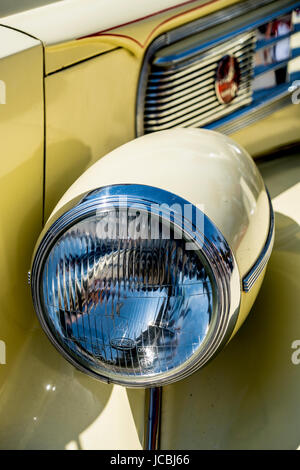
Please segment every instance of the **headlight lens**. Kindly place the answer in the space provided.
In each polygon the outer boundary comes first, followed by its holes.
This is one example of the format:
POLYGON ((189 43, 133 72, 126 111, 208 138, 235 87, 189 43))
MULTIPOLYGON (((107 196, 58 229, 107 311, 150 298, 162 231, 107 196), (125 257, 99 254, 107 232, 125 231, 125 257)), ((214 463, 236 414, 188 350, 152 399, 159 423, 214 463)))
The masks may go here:
POLYGON ((32 270, 32 285, 34 302, 42 325, 52 341, 65 357, 82 370, 104 380, 130 386, 154 386, 180 379, 205 363, 225 341, 233 315, 230 306, 230 279, 235 263, 229 248, 222 236, 208 219, 197 208, 186 209, 186 201, 159 189, 133 185, 123 185, 100 189, 89 194, 55 221, 46 232, 36 252, 32 270), (205 234, 215 237, 214 243, 209 242, 205 234), (202 226, 202 231, 196 226, 196 218, 202 226))

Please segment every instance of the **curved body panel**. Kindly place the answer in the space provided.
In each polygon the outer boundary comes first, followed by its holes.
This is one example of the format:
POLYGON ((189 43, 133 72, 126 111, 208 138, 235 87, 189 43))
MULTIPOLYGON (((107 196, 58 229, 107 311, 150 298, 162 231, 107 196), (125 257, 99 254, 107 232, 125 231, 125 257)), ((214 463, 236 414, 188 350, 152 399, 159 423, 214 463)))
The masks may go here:
POLYGON ((237 3, 237 0, 213 0, 208 2, 204 0, 167 0, 162 4, 157 0, 150 2, 142 2, 138 0, 130 0, 125 3, 121 0, 114 0, 110 2, 95 0, 70 0, 66 2, 55 2, 35 8, 29 9, 5 16, 5 9, 0 19, 0 23, 23 31, 30 35, 40 39, 45 44, 45 69, 47 74, 72 64, 88 58, 119 47, 123 47, 141 58, 150 42, 159 34, 186 22, 207 14, 229 5, 237 3))
POLYGON ((161 449, 274 449, 299 449, 299 428, 300 410, 298 405, 300 389, 299 374, 299 345, 296 351, 296 342, 299 338, 300 325, 299 308, 299 280, 300 258, 299 233, 300 214, 299 209, 300 187, 299 182, 300 176, 299 151, 258 165, 269 189, 275 214, 275 243, 263 284, 258 297, 246 322, 235 337, 219 356, 205 368, 178 384, 165 387, 163 391, 162 412, 161 449))
MULTIPOLYGON (((0 105, 2 209, 1 239, 2 265, 1 272, 0 355, 4 345, 6 363, 0 360, 0 447, 8 449, 62 449, 141 448, 144 422, 144 392, 103 385, 75 370, 51 346, 37 322, 32 306, 26 277, 34 244, 46 218, 62 195, 80 174, 106 153, 135 137, 135 103, 142 60, 149 44, 160 34, 217 10, 244 3, 233 0, 164 2, 163 8, 158 1, 110 1, 75 0, 51 2, 46 0, 1 1, 0 13, 0 57, 0 105)), ((294 192, 275 198, 299 180, 299 156, 291 165, 288 157, 280 164, 272 162, 266 180, 275 204, 278 242, 275 247, 266 281, 247 325, 215 362, 182 383, 167 388, 163 403, 162 448, 237 448, 294 448, 298 447, 299 399, 298 367, 291 361, 291 343, 296 341, 299 321, 298 243, 299 221, 295 219, 299 194, 294 192)), ((299 140, 300 106, 290 105, 236 132, 233 137, 255 157, 299 140)), ((264 272, 251 293, 242 293, 241 311, 249 311, 262 281, 264 272)), ((166 176, 156 170, 157 185, 166 176)), ((266 199, 260 199, 260 208, 267 211, 266 199)), ((151 155, 143 173, 150 172, 151 155)), ((236 208, 245 204, 237 200, 236 208)), ((236 330, 244 319, 241 315, 236 330)))
POLYGON ((106 386, 81 374, 70 365, 52 348, 39 325, 33 308, 27 278, 33 247, 42 228, 43 210, 44 121, 43 70, 43 49, 40 41, 6 27, 0 27, 0 81, 1 195, 0 210, 1 218, 0 245, 1 263, 0 280, 0 449, 116 449, 141 448, 144 428, 144 391, 127 391, 120 387, 106 386), (113 427, 114 432, 108 432, 113 427))
POLYGON ((187 1, 179 0, 165 0, 163 4, 158 0, 155 0, 150 3, 142 2, 135 0, 129 0, 125 3, 121 0, 113 0, 109 4, 104 0, 85 0, 84 4, 81 0, 53 1, 41 1, 39 6, 37 2, 30 7, 30 2, 22 8, 15 12, 10 8, 1 7, 0 12, 2 19, 1 21, 9 26, 19 28, 28 34, 38 37, 46 45, 50 45, 68 41, 92 34, 108 31, 158 15, 169 12, 183 5, 186 10, 206 2, 191 0, 187 1), (68 17, 69 21, 65 22, 68 17), (117 18, 116 11, 118 12, 117 18))
MULTIPOLYGON (((11 377, 14 361, 21 352, 25 341, 32 327, 34 317, 28 290, 24 276, 28 270, 30 255, 35 237, 40 231, 42 224, 43 159, 43 56, 40 42, 21 33, 0 26, 0 72, 1 88, 0 111, 1 147, 0 196, 0 214, 1 220, 0 243, 1 266, 0 275, 0 299, 1 303, 0 318, 0 339, 6 343, 6 365, 0 365, 0 395, 7 380, 11 377)), ((4 406, 2 400, 0 406, 4 406)))
POLYGON ((269 227, 269 204, 263 181, 250 155, 244 155, 244 151, 228 137, 211 131, 192 129, 177 129, 144 136, 119 148, 102 158, 81 176, 67 192, 59 203, 54 212, 75 197, 99 187, 122 183, 143 184, 160 188, 179 195, 193 204, 201 207, 203 211, 215 224, 225 237, 236 258, 241 277, 243 277, 255 262, 265 243, 269 227))

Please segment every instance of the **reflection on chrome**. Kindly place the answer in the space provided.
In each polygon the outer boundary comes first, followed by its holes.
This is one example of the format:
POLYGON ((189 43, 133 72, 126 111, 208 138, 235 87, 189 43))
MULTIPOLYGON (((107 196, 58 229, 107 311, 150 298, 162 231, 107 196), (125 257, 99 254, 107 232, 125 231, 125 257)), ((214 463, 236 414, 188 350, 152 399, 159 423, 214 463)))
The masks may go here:
POLYGON ((261 90, 273 87, 289 81, 287 60, 291 58, 291 34, 293 30, 292 14, 288 14, 277 18, 262 25, 256 30, 257 42, 257 49, 255 55, 255 66, 258 73, 254 80, 253 87, 255 91, 261 90))
POLYGON ((97 189, 68 204, 55 219, 48 222, 34 256, 31 281, 34 304, 41 324, 54 345, 77 368, 101 380, 135 387, 156 386, 184 378, 210 360, 228 340, 232 332, 238 315, 240 300, 240 280, 235 258, 221 232, 199 208, 192 205, 190 211, 184 211, 187 201, 172 193, 153 187, 141 185, 115 185, 97 189), (111 237, 99 229, 99 223, 111 212, 118 215, 116 229, 111 237), (153 217, 158 218, 158 236, 151 238, 153 217), (125 217, 132 225, 129 232, 124 231, 125 217), (133 211, 129 213, 123 205, 124 199, 133 211), (140 216, 141 212, 152 214, 149 218, 140 216), (176 208, 170 212, 166 207, 176 208))

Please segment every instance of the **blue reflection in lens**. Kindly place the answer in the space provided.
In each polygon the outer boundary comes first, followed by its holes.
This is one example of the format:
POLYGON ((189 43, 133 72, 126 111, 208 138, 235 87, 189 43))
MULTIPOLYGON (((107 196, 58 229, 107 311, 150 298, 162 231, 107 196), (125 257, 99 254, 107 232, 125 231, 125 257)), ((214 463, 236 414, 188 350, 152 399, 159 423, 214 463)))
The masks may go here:
POLYGON ((99 223, 103 223, 103 216, 95 215, 77 224, 64 233, 50 252, 43 271, 43 300, 50 328, 61 345, 80 361, 100 374, 112 372, 116 375, 137 376, 154 375, 173 369, 187 361, 198 349, 206 336, 212 320, 213 304, 212 277, 200 251, 185 251, 186 239, 179 236, 176 228, 170 227, 170 239, 165 239, 164 222, 160 220, 157 239, 151 239, 150 220, 143 224, 143 237, 138 235, 138 216, 130 216, 130 222, 135 224, 135 236, 121 238, 118 231, 115 238, 99 236, 99 223))

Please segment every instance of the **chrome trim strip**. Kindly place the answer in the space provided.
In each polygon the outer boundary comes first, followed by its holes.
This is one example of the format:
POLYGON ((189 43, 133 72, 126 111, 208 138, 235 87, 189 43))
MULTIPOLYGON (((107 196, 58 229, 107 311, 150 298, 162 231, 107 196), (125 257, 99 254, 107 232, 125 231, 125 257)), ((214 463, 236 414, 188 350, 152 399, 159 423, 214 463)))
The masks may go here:
POLYGON ((160 450, 160 434, 161 414, 162 392, 162 387, 156 387, 146 390, 147 398, 145 418, 145 427, 144 446, 144 450, 160 450))
POLYGON ((230 135, 249 125, 253 124, 255 122, 268 116, 274 112, 283 108, 284 107, 292 104, 291 97, 290 84, 287 84, 288 89, 278 95, 276 95, 264 102, 256 103, 246 109, 241 109, 233 115, 227 117, 226 122, 221 123, 217 121, 206 126, 207 129, 217 130, 217 131, 227 135, 230 135))
POLYGON ((269 47, 283 40, 288 38, 292 38, 294 34, 297 34, 293 31, 281 36, 273 37, 275 38, 265 39, 259 39, 256 44, 256 51, 264 49, 269 47))
POLYGON ((264 74, 268 72, 273 71, 288 65, 292 57, 290 56, 289 58, 281 61, 276 62, 271 64, 265 65, 260 65, 255 67, 254 70, 254 78, 255 78, 264 74))
MULTIPOLYGON (((215 27, 220 24, 229 26, 231 21, 249 13, 258 11, 259 16, 254 23, 248 24, 243 28, 243 32, 251 30, 254 27, 264 19, 268 20, 269 15, 274 17, 277 13, 284 14, 286 10, 298 5, 300 3, 293 0, 244 0, 244 1, 232 6, 220 10, 206 17, 201 18, 192 22, 170 31, 167 33, 168 39, 166 45, 169 45, 183 38, 215 27)), ((238 34, 242 31, 237 30, 231 32, 228 36, 238 34)), ((218 41, 223 42, 223 38, 218 41)))
POLYGON ((270 213, 270 220, 269 231, 265 245, 258 258, 256 262, 243 279, 242 281, 243 291, 249 292, 255 283, 258 279, 263 270, 266 266, 271 254, 274 242, 274 214, 272 204, 269 193, 267 192, 269 201, 270 213))
MULTIPOLYGON (((200 70, 214 70, 215 65, 215 61, 220 59, 224 56, 224 52, 215 51, 214 55, 206 53, 207 54, 201 54, 201 62, 194 61, 189 65, 180 64, 172 69, 160 70, 153 71, 150 75, 149 82, 165 82, 170 80, 174 81, 178 77, 184 76, 187 72, 191 73, 200 70)), ((234 53, 236 57, 240 57, 245 51, 252 49, 252 44, 247 43, 245 47, 240 47, 240 45, 234 46, 230 49, 228 49, 228 53, 234 53)), ((240 60, 241 65, 244 60, 240 60)))
MULTIPOLYGON (((158 51, 158 57, 154 55, 153 65, 161 69, 163 73, 169 72, 172 67, 171 74, 173 70, 191 67, 199 56, 201 57, 201 61, 200 65, 204 65, 210 63, 215 59, 211 57, 212 51, 216 61, 224 56, 224 43, 229 43, 227 52, 230 54, 237 54, 251 49, 253 41, 257 39, 252 31, 248 32, 243 32, 239 34, 232 33, 233 38, 225 38, 220 44, 216 41, 203 44, 195 48, 191 45, 189 46, 192 50, 191 58, 186 57, 187 53, 183 52, 174 53, 166 57, 159 55, 160 51, 158 51)), ((194 42, 198 43, 198 40, 194 42)))

